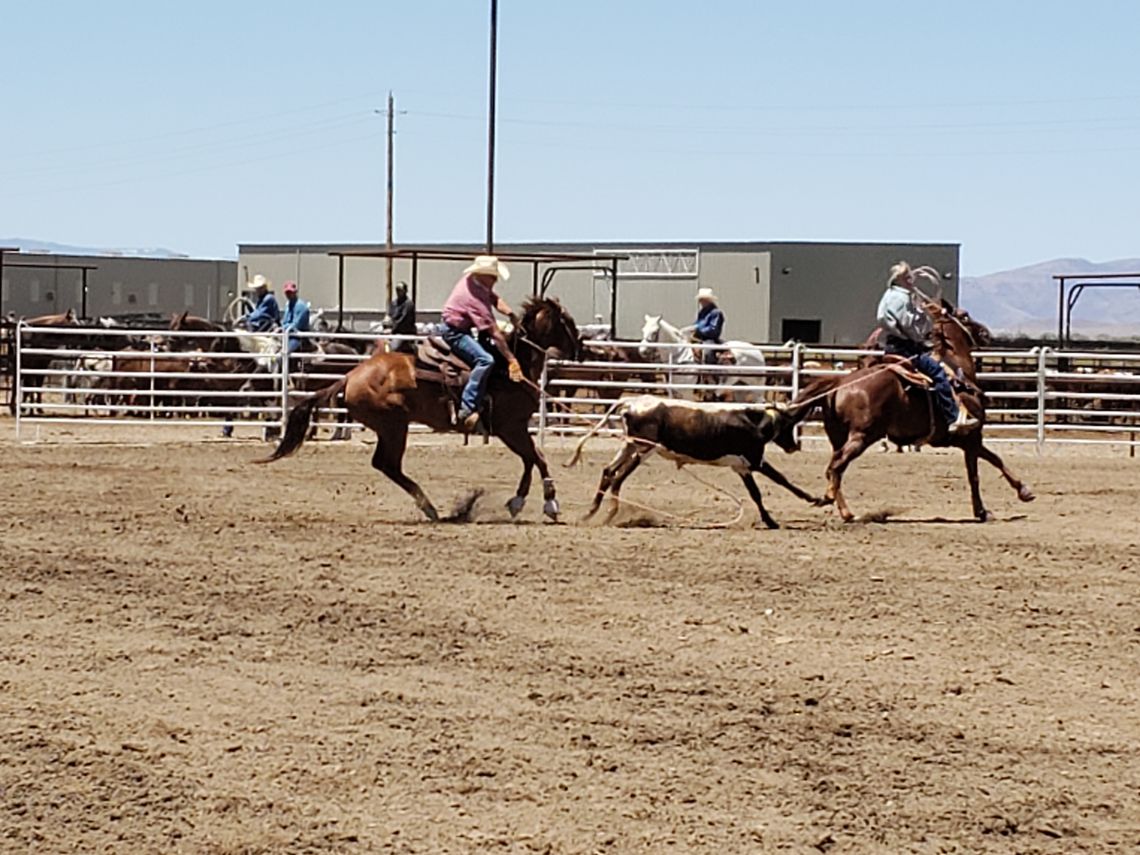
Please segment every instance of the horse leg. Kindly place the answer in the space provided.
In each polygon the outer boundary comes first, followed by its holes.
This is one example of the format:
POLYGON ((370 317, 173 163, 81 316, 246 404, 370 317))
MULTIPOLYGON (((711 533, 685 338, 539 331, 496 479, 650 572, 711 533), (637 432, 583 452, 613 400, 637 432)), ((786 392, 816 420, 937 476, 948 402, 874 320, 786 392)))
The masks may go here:
POLYGON ((842 493, 842 479, 846 469, 853 461, 865 451, 867 444, 864 434, 856 432, 849 434, 844 444, 834 452, 826 474, 829 483, 825 499, 828 503, 834 501, 843 520, 850 523, 855 517, 850 510, 842 493))
POLYGON ((983 444, 979 437, 977 452, 979 456, 999 470, 1006 481, 1017 493, 1019 499, 1023 502, 1030 502, 1036 498, 1029 486, 1014 476, 997 454, 983 444))
POLYGON ((982 523, 990 521, 995 518, 985 507, 981 496, 978 469, 979 447, 981 443, 971 443, 963 448, 968 480, 971 492, 972 507, 975 518, 982 523))
POLYGON ((411 496, 430 521, 438 522, 440 518, 437 511, 420 486, 402 472, 402 461, 406 449, 408 430, 408 421, 406 417, 402 419, 388 419, 380 421, 373 429, 378 437, 372 460, 372 466, 384 474, 411 496))
MULTIPOLYGON (((516 517, 523 508, 531 486, 533 467, 539 463, 540 454, 528 432, 526 422, 517 423, 509 421, 505 430, 499 429, 496 433, 506 446, 523 461, 523 472, 514 495, 506 504, 512 518, 516 517)), ((549 499, 553 496, 553 484, 549 479, 549 472, 543 459, 541 468, 544 479, 544 485, 548 485, 549 499)), ((551 514, 549 500, 547 506, 547 515, 556 518, 557 512, 556 502, 551 514)), ((502 424, 495 427, 503 428, 502 424)))
POLYGON ((739 474, 742 479, 750 496, 758 508, 761 516, 762 520, 768 529, 777 529, 780 527, 778 523, 768 512, 764 506, 761 493, 750 471, 746 471, 739 474))
POLYGON ((826 503, 823 499, 809 494, 789 481, 786 477, 766 461, 762 461, 758 471, 778 485, 783 487, 797 497, 818 507, 826 503))

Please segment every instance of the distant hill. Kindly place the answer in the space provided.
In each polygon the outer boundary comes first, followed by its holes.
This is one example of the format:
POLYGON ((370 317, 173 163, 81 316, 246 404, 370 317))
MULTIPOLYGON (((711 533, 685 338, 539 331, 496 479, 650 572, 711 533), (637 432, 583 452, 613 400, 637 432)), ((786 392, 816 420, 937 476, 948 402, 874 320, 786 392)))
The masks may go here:
MULTIPOLYGON (((1140 259, 1123 259, 1100 263, 1070 258, 1053 260, 1015 269, 974 277, 963 276, 960 285, 960 302, 974 316, 995 331, 1036 336, 1055 333, 1057 325, 1057 283, 1051 278, 1056 274, 1128 273, 1140 271, 1140 259)), ((1074 337, 1091 338, 1113 338, 1140 337, 1140 290, 1106 290, 1086 290, 1075 309, 1072 326, 1074 337)))
POLYGON ((163 248, 97 248, 69 245, 24 238, 0 238, 0 247, 8 248, 13 247, 23 252, 62 255, 80 255, 158 258, 188 258, 188 255, 163 248))

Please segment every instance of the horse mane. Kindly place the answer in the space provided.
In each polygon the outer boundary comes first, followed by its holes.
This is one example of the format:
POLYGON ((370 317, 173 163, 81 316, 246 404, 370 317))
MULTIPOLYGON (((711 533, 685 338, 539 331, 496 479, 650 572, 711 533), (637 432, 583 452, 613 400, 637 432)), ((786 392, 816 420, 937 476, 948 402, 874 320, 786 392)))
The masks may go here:
POLYGON ((565 311, 556 297, 534 296, 526 298, 522 305, 521 323, 528 326, 534 323, 540 313, 546 310, 553 311, 564 315, 565 311))

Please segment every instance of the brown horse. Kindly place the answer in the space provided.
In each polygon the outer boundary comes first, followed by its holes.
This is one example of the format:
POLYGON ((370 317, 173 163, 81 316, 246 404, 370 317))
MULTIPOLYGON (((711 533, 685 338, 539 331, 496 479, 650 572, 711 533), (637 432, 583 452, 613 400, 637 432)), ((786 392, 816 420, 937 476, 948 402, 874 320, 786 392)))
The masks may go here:
MULTIPOLYGON (((978 475, 979 457, 999 469, 1021 501, 1031 501, 1035 498, 1029 487, 1014 476, 997 454, 983 444, 982 425, 967 434, 950 435, 936 412, 929 392, 907 383, 881 359, 844 376, 823 378, 805 388, 789 407, 792 424, 802 420, 818 406, 822 409, 824 427, 834 451, 826 473, 828 481, 825 503, 834 502, 845 522, 854 519, 841 490, 842 479, 847 467, 869 447, 885 437, 900 446, 925 443, 938 447, 958 447, 964 453, 975 518, 983 522, 993 518, 981 500, 978 475)), ((985 425, 984 394, 978 389, 972 349, 991 340, 989 330, 963 312, 939 306, 928 309, 934 319, 934 356, 960 375, 967 389, 959 394, 962 405, 985 425)))
MULTIPOLYGON (((453 431, 451 394, 442 384, 417 377, 413 355, 382 351, 356 366, 344 378, 295 407, 288 415, 284 436, 270 458, 258 462, 272 462, 294 453, 303 443, 314 411, 342 394, 349 416, 373 431, 378 438, 371 464, 409 494, 429 519, 437 522, 441 517, 420 486, 402 471, 410 422, 417 422, 438 431, 453 431)), ((496 370, 488 386, 488 406, 484 416, 488 429, 523 461, 523 473, 516 492, 507 505, 512 518, 522 510, 531 485, 533 467, 538 467, 544 486, 544 514, 556 521, 559 511, 555 488, 546 460, 529 434, 529 420, 539 407, 539 381, 549 347, 576 357, 579 351, 578 331, 573 319, 556 299, 536 298, 525 303, 523 315, 510 341, 525 378, 515 384, 496 370)))
MULTIPOLYGON (((81 345, 80 337, 63 333, 38 332, 24 334, 21 343, 22 348, 52 350, 75 348, 81 345)), ((50 368, 52 363, 61 357, 57 355, 24 353, 21 359, 21 372, 29 375, 23 384, 38 388, 46 385, 47 376, 42 373, 50 368)), ((23 319, 22 324, 33 327, 71 328, 80 326, 74 310, 70 309, 63 313, 46 315, 23 319)), ((26 392, 28 404, 32 406, 28 414, 41 414, 42 392, 26 392)), ((9 410, 14 415, 16 411, 16 402, 15 362, 13 357, 12 365, 13 381, 9 390, 9 410)))

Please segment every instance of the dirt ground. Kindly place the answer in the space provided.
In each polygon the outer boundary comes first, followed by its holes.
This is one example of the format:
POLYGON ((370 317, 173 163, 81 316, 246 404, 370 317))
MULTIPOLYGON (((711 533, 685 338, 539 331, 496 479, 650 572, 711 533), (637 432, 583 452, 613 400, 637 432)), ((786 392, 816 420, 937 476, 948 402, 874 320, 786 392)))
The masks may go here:
MULTIPOLYGON (((540 493, 513 524, 501 508, 517 481, 517 464, 499 447, 435 441, 412 449, 407 466, 442 507, 474 485, 488 488, 472 525, 428 525, 403 494, 371 471, 364 443, 316 445, 273 467, 253 467, 260 443, 172 443, 135 447, 0 442, 0 850, 16 852, 612 852, 1140 852, 1140 462, 1119 454, 1007 455, 1040 496, 1023 506, 991 469, 983 470, 983 489, 998 522, 972 525, 960 459, 950 454, 867 454, 848 477, 852 506, 886 521, 847 525, 773 487, 764 491, 782 530, 753 529, 754 509, 725 531, 695 527, 737 517, 734 500, 657 461, 630 479, 628 497, 674 516, 632 509, 619 516, 632 526, 584 526, 577 522, 613 442, 594 445, 582 468, 556 471, 567 524, 542 524, 540 493)), ((821 492, 824 455, 813 451, 772 460, 801 485, 821 492)), ((705 470, 701 477, 743 496, 733 475, 705 470)))

